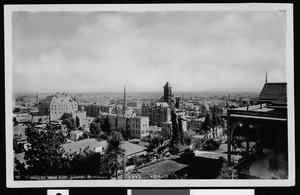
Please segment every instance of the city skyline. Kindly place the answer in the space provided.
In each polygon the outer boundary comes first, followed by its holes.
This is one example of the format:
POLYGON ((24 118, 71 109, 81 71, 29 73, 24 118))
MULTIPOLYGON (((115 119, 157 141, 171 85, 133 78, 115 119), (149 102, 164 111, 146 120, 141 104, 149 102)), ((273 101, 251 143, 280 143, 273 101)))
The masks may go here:
POLYGON ((78 92, 120 92, 125 84, 129 91, 142 92, 152 92, 161 91, 163 84, 169 81, 176 92, 194 92, 217 88, 261 88, 265 80, 265 73, 268 72, 268 82, 286 82, 287 76, 285 26, 285 12, 279 11, 220 11, 132 12, 74 12, 14 12, 12 16, 13 92, 34 92, 38 91, 49 92, 59 91, 78 92))

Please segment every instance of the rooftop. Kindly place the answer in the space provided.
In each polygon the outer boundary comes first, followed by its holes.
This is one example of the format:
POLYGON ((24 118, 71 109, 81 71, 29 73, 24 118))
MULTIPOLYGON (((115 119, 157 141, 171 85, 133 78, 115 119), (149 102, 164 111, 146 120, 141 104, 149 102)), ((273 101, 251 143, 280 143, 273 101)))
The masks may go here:
POLYGON ((260 93, 258 98, 260 102, 271 102, 275 100, 277 100, 286 96, 287 96, 287 83, 265 83, 265 84, 261 92, 260 93))
POLYGON ((166 88, 169 87, 167 88, 172 87, 169 82, 167 82, 164 87, 165 88, 166 88))
POLYGON ((168 107, 168 103, 166 102, 159 102, 154 104, 158 107, 160 106, 163 107, 168 107))
POLYGON ((128 141, 124 141, 125 147, 125 152, 126 156, 135 155, 133 154, 139 153, 144 151, 146 147, 131 143, 128 141))
POLYGON ((81 150, 83 150, 88 147, 91 149, 94 149, 98 147, 106 147, 107 143, 106 141, 102 141, 100 142, 93 138, 94 139, 87 139, 81 140, 77 142, 74 142, 66 144, 63 147, 66 152, 71 152, 69 153, 78 152, 81 150))
POLYGON ((286 121, 287 119, 287 115, 285 112, 277 111, 276 109, 265 104, 261 104, 259 105, 255 105, 251 106, 241 107, 229 110, 228 111, 228 115, 223 117, 226 118, 233 118, 257 120, 261 120, 278 121, 286 121))
MULTIPOLYGON (((107 146, 107 141, 104 140, 100 142, 93 138, 91 139, 87 139, 81 140, 77 142, 72 142, 64 145, 63 147, 65 151, 71 153, 76 152, 80 152, 78 151, 83 150, 88 147, 90 148, 88 149, 94 149, 98 147, 101 147, 106 148, 107 146)), ((142 152, 146 149, 144 148, 146 147, 135 144, 133 144, 128 141, 124 141, 125 147, 125 152, 126 156, 134 155, 134 154, 142 152)))
POLYGON ((71 96, 66 93, 61 93, 63 94, 56 93, 58 94, 47 96, 45 99, 41 100, 41 103, 60 103, 75 102, 75 101, 71 96))

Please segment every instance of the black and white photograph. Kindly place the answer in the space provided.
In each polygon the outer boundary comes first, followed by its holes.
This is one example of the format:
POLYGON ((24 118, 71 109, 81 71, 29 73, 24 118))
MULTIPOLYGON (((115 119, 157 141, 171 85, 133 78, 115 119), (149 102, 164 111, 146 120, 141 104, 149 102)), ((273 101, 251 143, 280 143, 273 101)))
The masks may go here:
POLYGON ((99 5, 8 5, 4 7, 5 30, 6 162, 7 186, 12 187, 78 187, 129 187, 158 186, 163 187, 250 186, 290 186, 295 184, 294 92, 293 29, 293 6, 288 4, 161 4, 99 5))

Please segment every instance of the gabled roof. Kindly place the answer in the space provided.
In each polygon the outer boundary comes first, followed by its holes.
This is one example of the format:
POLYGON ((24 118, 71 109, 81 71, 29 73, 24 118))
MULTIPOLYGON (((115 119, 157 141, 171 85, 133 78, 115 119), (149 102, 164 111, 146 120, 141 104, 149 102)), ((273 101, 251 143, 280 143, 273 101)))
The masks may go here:
POLYGON ((51 102, 53 98, 52 94, 51 96, 47 96, 45 99, 41 100, 41 103, 51 103, 51 102))
POLYGON ((164 102, 164 96, 163 96, 157 101, 160 102, 164 102))
POLYGON ((287 83, 265 83, 265 84, 258 98, 260 102, 271 102, 275 100, 277 100, 286 96, 287 94, 287 83))
POLYGON ((165 88, 173 87, 168 83, 170 82, 167 82, 164 87, 165 88))

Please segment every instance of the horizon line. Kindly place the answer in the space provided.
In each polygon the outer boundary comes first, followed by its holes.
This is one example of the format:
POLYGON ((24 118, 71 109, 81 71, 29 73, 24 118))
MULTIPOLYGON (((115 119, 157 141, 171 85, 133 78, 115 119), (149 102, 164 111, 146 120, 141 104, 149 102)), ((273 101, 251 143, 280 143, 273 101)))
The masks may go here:
MULTIPOLYGON (((66 92, 70 94, 83 93, 105 93, 109 94, 114 93, 124 93, 124 91, 66 91, 61 90, 57 91, 38 91, 14 91, 11 93, 29 93, 47 94, 66 93, 66 92)), ((261 90, 261 88, 212 88, 208 89, 195 91, 172 91, 173 95, 175 93, 189 93, 208 92, 226 92, 226 90, 228 90, 232 92, 236 92, 241 91, 239 92, 244 92, 248 90, 254 91, 261 90), (235 91, 236 90, 238 91, 235 91)), ((163 91, 128 91, 126 88, 126 93, 163 93, 163 91)))

